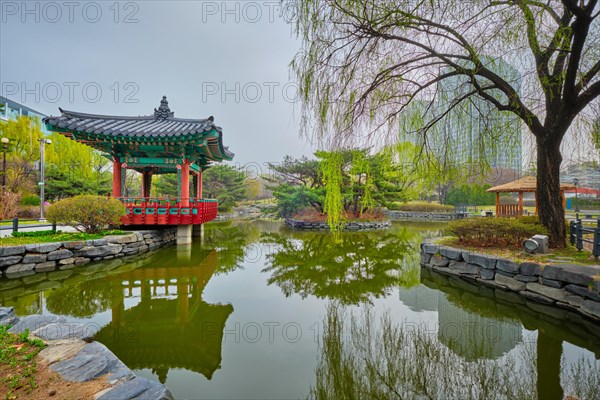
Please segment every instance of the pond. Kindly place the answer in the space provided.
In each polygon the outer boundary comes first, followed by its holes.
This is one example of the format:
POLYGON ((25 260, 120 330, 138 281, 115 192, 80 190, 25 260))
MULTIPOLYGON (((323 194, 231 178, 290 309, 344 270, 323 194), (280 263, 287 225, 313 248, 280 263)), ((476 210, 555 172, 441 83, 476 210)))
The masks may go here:
POLYGON ((338 236, 322 232, 296 232, 275 221, 206 223, 203 239, 198 239, 191 248, 166 248, 129 261, 113 260, 75 269, 25 277, 18 280, 0 279, 0 305, 14 306, 18 316, 33 313, 61 315, 70 321, 83 322, 96 332, 96 340, 102 342, 139 375, 165 383, 177 399, 409 398, 520 398, 561 399, 571 393, 583 399, 600 397, 600 327, 578 317, 564 321, 538 311, 513 295, 434 274, 420 267, 419 244, 423 239, 443 235, 443 224, 396 223, 386 231, 342 233, 338 236))

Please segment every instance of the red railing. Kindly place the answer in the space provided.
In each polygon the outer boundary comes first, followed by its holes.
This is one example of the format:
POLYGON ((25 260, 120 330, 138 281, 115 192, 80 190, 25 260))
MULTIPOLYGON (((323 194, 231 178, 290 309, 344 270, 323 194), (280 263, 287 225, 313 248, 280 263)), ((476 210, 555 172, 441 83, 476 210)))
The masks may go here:
POLYGON ((120 218, 122 225, 180 225, 201 224, 215 219, 217 215, 218 202, 216 200, 191 198, 187 199, 151 198, 119 198, 125 204, 126 214, 120 218))
POLYGON ((523 213, 523 209, 518 205, 520 204, 499 204, 498 207, 497 211, 497 215, 503 217, 518 217, 522 215, 523 213))

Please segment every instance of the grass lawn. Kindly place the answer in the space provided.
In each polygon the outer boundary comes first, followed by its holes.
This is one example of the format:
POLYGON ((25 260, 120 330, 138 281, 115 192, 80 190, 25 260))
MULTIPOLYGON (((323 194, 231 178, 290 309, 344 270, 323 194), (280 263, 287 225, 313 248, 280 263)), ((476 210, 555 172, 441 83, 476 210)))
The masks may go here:
POLYGON ((28 330, 19 335, 9 333, 6 326, 0 326, 0 393, 6 393, 6 399, 24 398, 23 395, 27 395, 39 386, 36 377, 37 369, 36 360, 36 356, 44 347, 43 342, 38 339, 30 339, 28 330))
POLYGON ((17 232, 15 236, 0 238, 0 247, 5 246, 11 246, 29 244, 55 242, 79 241, 84 240, 99 239, 108 235, 113 235, 126 234, 127 232, 118 230, 106 231, 100 233, 94 234, 75 232, 64 232, 58 231, 54 232, 50 230, 48 231, 24 232, 17 232))
POLYGON ((564 263, 573 263, 587 265, 600 265, 600 261, 595 259, 590 251, 579 251, 573 246, 569 244, 563 249, 550 249, 550 252, 546 254, 530 254, 519 248, 510 247, 510 248, 503 247, 499 248, 491 247, 481 247, 470 245, 465 245, 458 240, 458 238, 452 237, 446 237, 440 239, 437 243, 449 246, 462 248, 471 251, 480 253, 493 255, 498 257, 510 259, 516 262, 536 262, 541 264, 564 263))

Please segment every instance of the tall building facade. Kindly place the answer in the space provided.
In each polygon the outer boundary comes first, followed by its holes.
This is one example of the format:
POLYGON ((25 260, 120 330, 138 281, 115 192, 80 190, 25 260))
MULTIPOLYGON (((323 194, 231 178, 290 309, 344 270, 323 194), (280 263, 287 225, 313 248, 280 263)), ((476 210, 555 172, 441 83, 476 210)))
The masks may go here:
POLYGON ((45 117, 46 115, 38 111, 19 103, 2 96, 0 96, 0 121, 15 120, 22 116, 27 116, 38 121, 39 121, 41 130, 45 135, 49 135, 51 133, 46 129, 45 124, 41 123, 41 119, 45 117))
MULTIPOLYGON (((455 100, 474 88, 465 76, 457 76, 441 81, 438 87, 438 96, 435 108, 437 112, 444 112, 453 106, 452 111, 442 118, 435 128, 437 137, 442 141, 437 146, 449 146, 448 153, 457 163, 476 164, 486 162, 492 169, 503 170, 511 170, 519 173, 522 169, 522 149, 523 125, 520 119, 513 113, 498 111, 492 103, 478 96, 471 96, 453 107, 455 100)), ((487 67, 507 81, 516 91, 520 93, 521 83, 520 72, 500 58, 496 59, 485 57, 487 67)), ((488 92, 502 103, 506 103, 507 99, 498 89, 488 92)))
MULTIPOLYGON (((402 133, 418 131, 433 121, 437 121, 429 130, 425 139, 426 148, 436 156, 448 163, 471 167, 477 175, 477 167, 484 165, 491 167, 492 175, 484 178, 491 183, 504 179, 508 181, 520 177, 523 169, 523 123, 514 113, 498 111, 494 105, 479 96, 464 96, 474 89, 466 76, 456 76, 445 79, 438 84, 434 101, 415 99, 400 117, 400 140, 419 143, 424 139, 402 133), (457 104, 456 99, 467 97, 457 104)), ((516 69, 501 59, 486 57, 487 67, 505 79, 519 92, 521 87, 521 75, 516 69)), ((488 92, 504 104, 507 98, 498 90, 488 92)))

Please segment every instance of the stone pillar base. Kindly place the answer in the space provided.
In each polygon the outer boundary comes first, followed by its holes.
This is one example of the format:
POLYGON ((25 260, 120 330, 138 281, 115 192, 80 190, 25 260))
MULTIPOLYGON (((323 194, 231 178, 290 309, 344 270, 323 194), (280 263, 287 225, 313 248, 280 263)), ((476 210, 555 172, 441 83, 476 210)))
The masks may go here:
POLYGON ((193 231, 192 236, 195 237, 203 237, 204 231, 204 225, 202 224, 198 225, 193 225, 193 231))
POLYGON ((176 244, 179 245, 188 245, 192 243, 192 225, 178 225, 177 228, 176 244))

